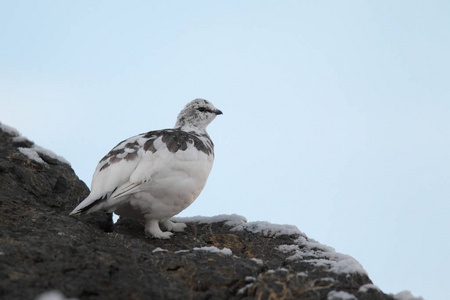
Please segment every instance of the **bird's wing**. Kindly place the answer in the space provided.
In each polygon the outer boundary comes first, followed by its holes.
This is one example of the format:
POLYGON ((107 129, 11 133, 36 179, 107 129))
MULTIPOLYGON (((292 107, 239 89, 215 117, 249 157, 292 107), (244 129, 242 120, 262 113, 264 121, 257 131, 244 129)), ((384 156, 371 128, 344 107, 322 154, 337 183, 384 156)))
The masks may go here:
POLYGON ((166 131, 164 135, 152 140, 151 148, 147 143, 147 148, 151 150, 144 153, 132 173, 127 181, 117 187, 108 200, 111 204, 115 201, 121 201, 120 198, 145 190, 147 191, 152 189, 153 184, 160 185, 162 181, 166 182, 171 181, 176 182, 187 176, 192 176, 195 178, 207 178, 212 166, 213 155, 206 154, 207 150, 201 151, 196 147, 203 149, 208 147, 200 147, 198 143, 205 143, 197 137, 197 145, 193 136, 178 138, 176 132, 166 131))
POLYGON ((161 143, 152 143, 159 138, 159 132, 155 131, 153 136, 149 133, 135 136, 123 141, 116 146, 106 155, 102 159, 97 166, 91 184, 91 194, 85 199, 75 208, 71 214, 75 214, 83 212, 94 212, 104 207, 108 208, 117 204, 114 200, 129 193, 134 188, 140 185, 144 180, 130 182, 131 175, 145 159, 145 165, 150 165, 146 176, 150 179, 152 170, 151 165, 156 158, 161 147, 161 143), (146 144, 150 139, 154 148, 150 148, 146 144))
POLYGON ((138 135, 123 141, 115 147, 106 155, 103 158, 98 164, 94 173, 91 185, 91 193, 98 195, 102 195, 108 193, 110 193, 119 186, 128 181, 133 172, 139 164, 145 154, 146 154, 141 145, 146 142, 142 135, 138 135))

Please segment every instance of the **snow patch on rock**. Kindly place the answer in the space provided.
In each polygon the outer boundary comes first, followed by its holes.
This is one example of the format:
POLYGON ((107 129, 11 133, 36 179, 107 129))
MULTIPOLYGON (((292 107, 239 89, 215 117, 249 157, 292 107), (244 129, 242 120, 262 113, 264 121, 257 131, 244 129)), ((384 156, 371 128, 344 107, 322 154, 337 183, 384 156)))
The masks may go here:
POLYGON ((37 145, 32 141, 21 135, 19 131, 16 129, 0 122, 0 129, 9 135, 13 137, 13 143, 22 145, 23 144, 27 145, 26 147, 20 146, 18 148, 19 151, 30 159, 38 163, 46 166, 48 164, 44 160, 42 156, 46 156, 50 158, 58 161, 62 163, 70 166, 70 162, 63 157, 56 154, 52 151, 37 145))

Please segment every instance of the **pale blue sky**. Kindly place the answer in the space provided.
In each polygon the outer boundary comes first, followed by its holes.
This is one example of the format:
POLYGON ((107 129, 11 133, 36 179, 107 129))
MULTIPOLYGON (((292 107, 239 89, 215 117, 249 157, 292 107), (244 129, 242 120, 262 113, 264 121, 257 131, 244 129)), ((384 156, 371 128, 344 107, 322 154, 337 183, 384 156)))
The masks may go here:
POLYGON ((79 177, 89 184, 98 160, 122 139, 150 130, 172 127, 179 112, 186 103, 197 97, 207 98, 225 113, 209 126, 209 132, 216 145, 216 160, 206 188, 197 200, 182 216, 234 213, 246 216, 249 221, 261 220, 295 225, 308 236, 356 258, 368 272, 374 283, 387 293, 396 293, 406 289, 429 300, 450 299, 450 293, 446 287, 449 280, 450 229, 450 170, 450 83, 450 2, 446 1, 298 1, 4 1, 0 6, 0 121, 16 128, 24 135, 69 160, 79 177))

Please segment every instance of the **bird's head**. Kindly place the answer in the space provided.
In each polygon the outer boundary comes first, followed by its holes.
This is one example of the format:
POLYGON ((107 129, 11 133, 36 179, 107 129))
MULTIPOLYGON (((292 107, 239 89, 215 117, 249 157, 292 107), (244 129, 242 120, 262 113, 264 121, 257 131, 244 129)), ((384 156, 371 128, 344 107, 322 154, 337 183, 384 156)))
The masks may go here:
POLYGON ((175 128, 184 127, 187 131, 190 128, 200 130, 205 130, 209 123, 210 123, 214 120, 216 116, 222 114, 222 113, 219 109, 215 108, 213 104, 207 100, 198 98, 188 103, 178 116, 175 128))

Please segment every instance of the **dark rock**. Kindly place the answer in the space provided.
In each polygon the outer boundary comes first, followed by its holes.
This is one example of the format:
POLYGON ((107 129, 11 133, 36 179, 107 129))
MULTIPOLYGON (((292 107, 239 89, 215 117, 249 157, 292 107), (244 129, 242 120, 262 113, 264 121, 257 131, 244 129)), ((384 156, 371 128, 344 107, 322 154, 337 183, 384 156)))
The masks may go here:
POLYGON ((370 279, 355 261, 309 239, 301 232, 292 229, 284 231, 278 227, 261 228, 261 223, 239 223, 239 217, 229 216, 235 223, 225 222, 228 217, 189 222, 185 232, 176 234, 169 240, 152 239, 145 236, 143 225, 131 220, 119 220, 112 229, 111 215, 103 213, 80 217, 69 217, 69 212, 90 193, 85 184, 79 180, 69 165, 45 154, 39 154, 44 163, 32 160, 19 151, 18 147, 32 148, 34 143, 21 139, 19 145, 13 142, 14 135, 0 130, 0 299, 34 299, 45 291, 60 290, 65 296, 86 299, 327 299, 332 291, 344 291, 361 299, 393 299, 372 286, 370 279), (354 263, 357 268, 345 272, 336 267, 345 262, 354 263), (206 250, 220 250, 225 248, 230 249, 215 253, 206 250))

